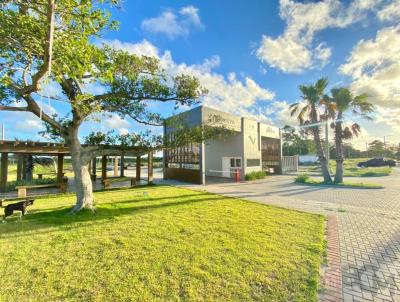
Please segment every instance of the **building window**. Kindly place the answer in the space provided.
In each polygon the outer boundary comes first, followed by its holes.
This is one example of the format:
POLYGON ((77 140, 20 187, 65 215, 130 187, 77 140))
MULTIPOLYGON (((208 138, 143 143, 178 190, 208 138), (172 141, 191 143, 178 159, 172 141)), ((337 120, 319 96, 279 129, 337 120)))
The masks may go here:
POLYGON ((247 167, 259 167, 260 165, 260 159, 247 159, 246 163, 247 167))
POLYGON ((233 168, 241 168, 242 164, 241 162, 241 158, 231 158, 230 161, 230 167, 233 168))
POLYGON ((236 168, 241 168, 241 160, 242 159, 238 158, 236 160, 236 168))

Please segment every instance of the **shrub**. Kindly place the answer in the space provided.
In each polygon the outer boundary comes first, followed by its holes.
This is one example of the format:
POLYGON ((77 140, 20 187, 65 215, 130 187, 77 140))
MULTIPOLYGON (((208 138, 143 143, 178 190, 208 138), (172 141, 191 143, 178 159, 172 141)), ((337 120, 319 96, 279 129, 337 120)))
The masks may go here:
POLYGON ((251 180, 262 179, 266 177, 267 175, 267 173, 263 171, 253 171, 253 172, 246 174, 245 177, 246 180, 251 180))
POLYGON ((295 179, 295 182, 300 183, 306 183, 310 178, 310 176, 306 174, 300 174, 302 175, 298 175, 295 179))

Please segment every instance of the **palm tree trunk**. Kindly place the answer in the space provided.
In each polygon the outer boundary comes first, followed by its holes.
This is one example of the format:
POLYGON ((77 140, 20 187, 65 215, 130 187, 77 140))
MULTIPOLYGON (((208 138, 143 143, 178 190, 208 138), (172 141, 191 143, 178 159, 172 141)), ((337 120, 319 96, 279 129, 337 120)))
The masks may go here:
POLYGON ((341 120, 342 118, 342 112, 339 112, 337 118, 338 120, 335 125, 335 138, 336 160, 336 170, 334 182, 337 183, 342 183, 343 181, 343 165, 344 159, 343 148, 342 131, 343 133, 341 120))
POLYGON ((324 182, 328 182, 326 183, 332 182, 332 179, 329 170, 328 166, 328 162, 323 149, 320 137, 320 134, 319 127, 313 127, 313 130, 314 142, 316 146, 316 149, 319 160, 324 180, 324 182))
MULTIPOLYGON (((312 126, 312 131, 316 148, 317 154, 319 159, 322 172, 324 180, 324 182, 328 183, 332 182, 332 179, 330 173, 326 156, 323 149, 321 140, 320 135, 320 127, 318 126, 314 126, 313 128, 312 126)), ((318 122, 318 116, 317 111, 315 106, 314 104, 311 108, 311 119, 313 124, 317 124, 318 122)))

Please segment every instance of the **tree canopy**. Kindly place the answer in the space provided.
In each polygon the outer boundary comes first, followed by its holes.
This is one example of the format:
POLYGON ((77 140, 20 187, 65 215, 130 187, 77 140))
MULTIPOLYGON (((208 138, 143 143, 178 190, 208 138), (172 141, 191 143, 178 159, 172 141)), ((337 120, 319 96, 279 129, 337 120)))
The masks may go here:
POLYGON ((191 105, 206 91, 195 77, 188 75, 169 76, 162 69, 157 58, 136 55, 101 44, 101 36, 105 31, 117 29, 117 23, 111 20, 110 13, 103 8, 109 5, 116 5, 118 1, 92 1, 70 0, 57 1, 51 0, 40 0, 31 2, 21 1, 7 1, 1 5, 0 15, 0 110, 15 111, 29 111, 39 117, 51 127, 54 136, 68 137, 71 126, 78 126, 95 113, 112 112, 124 117, 129 117, 138 122, 150 125, 160 125, 162 120, 161 116, 148 110, 148 101, 173 102, 177 105, 191 105), (52 116, 45 113, 40 107, 37 100, 45 83, 57 84, 62 95, 56 100, 69 104, 71 113, 67 116, 52 116), (103 93, 95 95, 87 88, 91 85, 100 86, 103 93))
POLYGON ((146 56, 140 56, 110 47, 101 41, 105 31, 117 29, 118 25, 111 17, 107 7, 119 5, 117 0, 39 0, 31 1, 2 1, 0 12, 0 111, 29 112, 40 118, 46 125, 46 130, 53 139, 63 140, 70 150, 75 180, 77 200, 73 213, 85 207, 93 209, 92 185, 88 168, 89 161, 94 157, 104 155, 120 155, 126 145, 146 147, 150 150, 159 144, 159 139, 148 133, 141 134, 133 133, 117 137, 97 132, 88 136, 85 141, 95 145, 82 145, 79 133, 80 126, 86 121, 96 115, 108 113, 116 114, 123 118, 130 118, 139 123, 150 125, 162 125, 163 120, 161 114, 151 111, 150 102, 172 102, 177 106, 194 104, 207 90, 200 86, 199 80, 193 76, 185 74, 169 75, 161 67, 158 58, 146 56), (59 92, 53 99, 67 107, 67 114, 61 115, 45 113, 39 101, 46 84, 55 85, 59 92), (112 150, 109 145, 110 140, 117 140, 120 146, 112 150))

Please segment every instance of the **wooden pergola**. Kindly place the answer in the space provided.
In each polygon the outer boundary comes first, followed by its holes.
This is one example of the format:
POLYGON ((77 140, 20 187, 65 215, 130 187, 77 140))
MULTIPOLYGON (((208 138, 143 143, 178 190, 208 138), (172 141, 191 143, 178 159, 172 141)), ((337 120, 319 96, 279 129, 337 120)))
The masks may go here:
MULTIPOLYGON (((70 155, 69 148, 63 144, 59 143, 54 143, 22 141, 0 141, 0 152, 1 156, 0 165, 0 192, 5 192, 8 179, 8 162, 9 154, 28 155, 57 156, 57 184, 61 184, 64 173, 64 157, 70 155)), ((116 155, 115 150, 122 148, 119 146, 103 146, 106 150, 108 149, 112 150, 113 156, 120 156, 121 158, 121 163, 120 176, 124 177, 124 156, 131 156, 136 157, 136 181, 140 181, 141 173, 141 157, 148 154, 148 183, 153 184, 153 154, 154 150, 142 147, 125 147, 122 149, 120 154, 116 155)), ((102 155, 101 179, 104 181, 107 177, 107 159, 109 155, 102 155)), ((23 168, 23 157, 19 156, 17 163, 17 180, 21 180, 23 168)), ((92 179, 96 180, 96 158, 94 158, 90 164, 92 179)))

